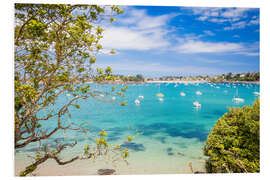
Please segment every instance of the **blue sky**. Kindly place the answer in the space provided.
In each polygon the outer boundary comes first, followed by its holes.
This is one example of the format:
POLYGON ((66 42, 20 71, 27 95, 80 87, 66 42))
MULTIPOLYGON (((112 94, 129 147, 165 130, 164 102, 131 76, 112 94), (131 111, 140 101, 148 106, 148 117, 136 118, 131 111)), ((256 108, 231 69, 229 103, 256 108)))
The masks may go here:
POLYGON ((112 66, 114 74, 134 75, 141 74, 147 77, 199 75, 213 75, 226 73, 230 72, 234 73, 251 72, 259 71, 259 9, 253 8, 211 8, 189 7, 149 6, 124 6, 125 13, 116 17, 118 21, 105 25, 104 37, 101 43, 105 49, 109 49, 114 48, 118 53, 114 55, 99 55, 96 66, 103 67, 112 66))

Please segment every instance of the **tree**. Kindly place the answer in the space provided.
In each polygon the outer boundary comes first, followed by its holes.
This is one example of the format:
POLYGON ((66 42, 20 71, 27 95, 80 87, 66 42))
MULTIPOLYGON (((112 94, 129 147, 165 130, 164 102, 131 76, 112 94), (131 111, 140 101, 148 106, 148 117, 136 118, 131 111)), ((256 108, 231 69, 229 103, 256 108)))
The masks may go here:
POLYGON ((239 81, 240 79, 240 74, 238 74, 240 73, 236 74, 234 80, 239 81))
MULTIPOLYGON (((96 61, 95 55, 101 52, 102 46, 99 42, 102 37, 103 30, 98 24, 103 20, 108 20, 112 22, 115 20, 114 16, 124 12, 117 6, 102 6, 93 5, 35 4, 15 4, 15 36, 14 44, 15 50, 14 55, 15 69, 15 73, 14 77, 15 81, 15 108, 14 115, 15 119, 14 136, 15 145, 14 146, 16 150, 37 142, 41 144, 41 150, 36 152, 35 162, 27 167, 20 175, 25 176, 35 170, 37 166, 49 159, 53 159, 60 165, 68 164, 76 160, 89 158, 119 149, 120 148, 109 146, 105 138, 106 132, 102 131, 96 142, 96 151, 90 151, 87 144, 84 156, 78 156, 66 161, 62 161, 59 157, 62 150, 68 147, 73 147, 77 142, 71 144, 67 144, 56 142, 58 148, 52 149, 45 145, 42 145, 42 141, 49 138, 57 132, 62 132, 70 130, 81 131, 87 135, 87 130, 82 125, 67 121, 66 117, 71 115, 69 109, 74 106, 79 109, 78 100, 91 97, 100 100, 107 100, 99 95, 105 93, 92 89, 91 85, 83 84, 90 80, 104 81, 111 78, 112 67, 108 67, 105 71, 99 67, 96 71, 91 67, 96 61), (71 99, 64 105, 57 110, 49 107, 55 105, 57 98, 62 94, 67 94, 71 95, 71 99), (55 118, 57 122, 57 126, 50 130, 43 128, 42 123, 47 123, 54 120, 55 118), (38 115, 39 112, 44 112, 43 116, 38 115)), ((122 91, 116 92, 115 87, 105 95, 118 96, 123 96, 122 91)), ((126 101, 123 102, 119 104, 125 105, 126 101)), ((126 150, 123 156, 126 157, 126 150)))
POLYGON ((259 72, 255 72, 253 75, 253 80, 255 81, 259 81, 260 80, 260 76, 259 72))
POLYGON ((230 71, 226 76, 224 75, 226 80, 231 80, 232 78, 232 73, 230 71))
POLYGON ((260 104, 258 98, 252 106, 247 106, 240 108, 231 108, 229 113, 225 113, 217 122, 208 137, 206 141, 206 145, 204 147, 204 151, 205 155, 209 157, 206 164, 206 168, 208 172, 215 173, 219 173, 232 172, 236 173, 245 172, 260 172, 260 129, 260 104))
POLYGON ((245 74, 244 79, 246 81, 250 81, 251 74, 249 73, 251 72, 249 72, 245 74))
POLYGON ((139 74, 137 74, 136 77, 136 81, 144 81, 144 79, 143 75, 139 74))

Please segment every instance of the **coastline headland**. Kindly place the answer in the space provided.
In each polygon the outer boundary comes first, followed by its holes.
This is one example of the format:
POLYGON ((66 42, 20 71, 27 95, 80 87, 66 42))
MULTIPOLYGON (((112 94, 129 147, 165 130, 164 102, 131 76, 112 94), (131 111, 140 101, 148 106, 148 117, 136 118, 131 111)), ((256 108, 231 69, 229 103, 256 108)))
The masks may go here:
MULTIPOLYGON (((160 83, 180 83, 185 84, 208 83, 218 84, 219 83, 224 83, 247 84, 260 84, 260 82, 258 81, 212 81, 198 80, 192 81, 174 80, 168 80, 170 81, 162 80, 153 80, 149 81, 109 81, 99 82, 97 83, 104 84, 143 84, 160 83)), ((90 81, 87 83, 95 83, 95 81, 90 81)))

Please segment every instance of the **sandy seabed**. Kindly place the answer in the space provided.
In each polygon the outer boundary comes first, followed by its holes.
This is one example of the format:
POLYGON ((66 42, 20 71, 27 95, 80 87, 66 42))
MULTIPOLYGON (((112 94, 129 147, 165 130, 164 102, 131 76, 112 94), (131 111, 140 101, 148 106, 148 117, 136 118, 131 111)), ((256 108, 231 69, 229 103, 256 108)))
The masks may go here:
MULTIPOLYGON (((38 166, 32 175, 41 176, 77 176, 94 175, 98 175, 97 171, 100 169, 114 169, 115 171, 114 175, 122 175, 145 174, 182 174, 191 173, 189 165, 191 161, 194 171, 205 171, 205 160, 196 157, 201 156, 200 144, 195 144, 191 146, 187 149, 177 149, 176 144, 175 146, 171 144, 170 145, 175 151, 174 155, 169 156, 166 152, 167 146, 161 143, 151 143, 150 141, 144 145, 147 146, 146 151, 130 152, 130 156, 127 158, 128 164, 122 160, 113 163, 109 160, 100 159, 95 161, 90 159, 86 160, 78 160, 72 163, 65 165, 59 165, 53 160, 48 160, 44 163, 38 166), (175 153, 179 150, 185 154, 187 154, 186 156, 182 156, 175 153)), ((20 171, 24 170, 25 167, 31 164, 31 158, 26 158, 26 153, 19 153, 15 155, 15 176, 19 176, 20 171)), ((180 141, 175 138, 171 141, 180 141)), ((63 156, 63 160, 68 160, 68 159, 63 156)))

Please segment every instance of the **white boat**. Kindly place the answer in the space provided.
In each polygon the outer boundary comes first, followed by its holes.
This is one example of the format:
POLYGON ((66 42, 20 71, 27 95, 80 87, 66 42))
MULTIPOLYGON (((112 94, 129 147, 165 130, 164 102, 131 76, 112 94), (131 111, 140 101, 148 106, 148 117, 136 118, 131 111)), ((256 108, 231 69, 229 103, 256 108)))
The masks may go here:
POLYGON ((136 106, 137 105, 141 104, 140 103, 140 102, 137 98, 135 101, 136 106))
POLYGON ((253 93, 255 96, 259 96, 260 94, 261 93, 256 91, 253 93))
POLYGON ((140 96, 142 95, 138 96, 138 98, 143 99, 144 99, 144 96, 140 96))
POLYGON ((236 103, 243 103, 244 101, 244 99, 243 98, 239 98, 238 93, 238 87, 236 90, 236 95, 232 100, 236 103))
POLYGON ((237 103, 241 103, 245 101, 244 100, 243 98, 233 98, 233 101, 237 103))
POLYGON ((67 97, 68 95, 68 97, 72 95, 68 94, 66 94, 67 97))
POLYGON ((104 97, 104 94, 101 94, 98 96, 103 97, 104 97))
POLYGON ((201 107, 201 105, 198 101, 194 101, 196 102, 193 102, 193 105, 196 107, 201 107))
POLYGON ((186 96, 186 95, 183 91, 182 93, 181 91, 180 96, 186 96))
POLYGON ((196 95, 202 95, 202 92, 198 91, 196 91, 196 95))
POLYGON ((114 96, 113 95, 112 100, 116 100, 116 97, 114 96))
POLYGON ((160 102, 163 102, 165 100, 162 98, 158 98, 160 102))
POLYGON ((218 89, 221 87, 217 86, 215 87, 218 89))

